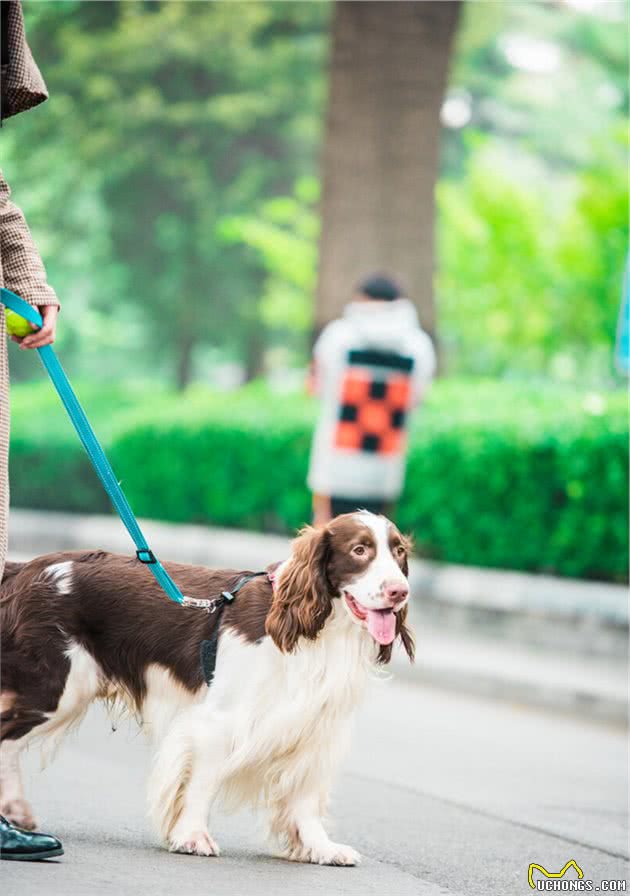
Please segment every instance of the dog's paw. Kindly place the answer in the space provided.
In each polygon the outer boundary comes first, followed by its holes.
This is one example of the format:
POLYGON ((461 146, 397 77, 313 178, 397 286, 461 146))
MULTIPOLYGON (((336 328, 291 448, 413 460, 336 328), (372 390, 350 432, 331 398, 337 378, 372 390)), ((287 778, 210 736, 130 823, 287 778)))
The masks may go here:
POLYGON ((296 847, 284 853, 285 857, 292 861, 307 862, 315 864, 337 866, 355 866, 360 864, 361 858, 360 854, 350 846, 329 842, 314 848, 296 847))
POLYGON ((170 851, 187 854, 205 856, 207 857, 220 855, 220 848, 216 842, 207 831, 200 830, 194 831, 187 835, 179 836, 174 832, 170 839, 169 844, 170 851))
POLYGON ((37 826, 30 804, 24 798, 18 798, 6 802, 0 805, 0 814, 4 816, 8 821, 17 827, 29 831, 35 830, 37 826))
POLYGON ((355 866, 360 864, 361 858, 360 854, 354 849, 347 845, 330 842, 325 849, 321 850, 313 851, 311 857, 311 862, 325 865, 342 866, 355 866))

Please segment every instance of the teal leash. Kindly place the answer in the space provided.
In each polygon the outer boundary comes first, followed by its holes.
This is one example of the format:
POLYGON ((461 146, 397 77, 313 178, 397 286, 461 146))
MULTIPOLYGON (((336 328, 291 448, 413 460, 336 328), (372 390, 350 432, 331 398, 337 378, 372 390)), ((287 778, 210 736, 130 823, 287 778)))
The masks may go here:
MULTIPOLYGON (((150 548, 125 495, 80 403, 52 347, 48 346, 36 349, 82 443, 89 458, 108 496, 135 544, 137 559, 148 566, 158 583, 170 599, 179 604, 196 607, 210 611, 214 601, 184 597, 178 587, 150 548)), ((43 321, 37 309, 9 290, 2 288, 0 292, 1 303, 36 326, 41 328, 43 321)))

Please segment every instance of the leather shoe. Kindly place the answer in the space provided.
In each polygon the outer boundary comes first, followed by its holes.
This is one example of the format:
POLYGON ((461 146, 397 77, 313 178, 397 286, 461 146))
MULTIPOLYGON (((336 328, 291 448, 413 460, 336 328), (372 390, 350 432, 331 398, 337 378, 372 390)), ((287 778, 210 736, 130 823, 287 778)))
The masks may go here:
POLYGON ((0 815, 0 858, 4 860, 33 861, 50 858, 62 855, 64 851, 61 842, 55 837, 51 835, 23 830, 14 826, 0 815))

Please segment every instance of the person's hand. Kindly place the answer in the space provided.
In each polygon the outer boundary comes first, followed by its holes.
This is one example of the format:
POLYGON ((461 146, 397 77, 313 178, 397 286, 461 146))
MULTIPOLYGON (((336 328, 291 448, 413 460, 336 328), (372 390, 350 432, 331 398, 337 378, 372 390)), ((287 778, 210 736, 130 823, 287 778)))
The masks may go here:
POLYGON ((18 343, 22 349, 36 349, 54 343, 56 332, 56 324, 59 308, 55 305, 39 306, 40 315, 41 313, 43 321, 42 327, 38 329, 35 324, 30 324, 34 332, 22 338, 14 336, 11 337, 12 341, 18 343))

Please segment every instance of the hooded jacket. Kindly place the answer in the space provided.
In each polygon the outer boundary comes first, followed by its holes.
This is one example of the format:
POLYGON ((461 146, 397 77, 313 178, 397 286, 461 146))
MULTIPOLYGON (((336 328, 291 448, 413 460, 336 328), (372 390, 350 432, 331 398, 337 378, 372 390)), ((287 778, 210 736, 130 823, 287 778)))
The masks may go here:
POLYGON ((375 301, 353 302, 346 306, 342 317, 325 327, 314 348, 315 390, 321 399, 320 413, 312 445, 308 483, 314 493, 341 498, 393 500, 399 496, 403 486, 406 449, 406 434, 409 414, 418 403, 431 380, 435 369, 435 355, 431 339, 420 326, 415 308, 408 299, 401 298, 391 302, 375 301))
MULTIPOLYGON (((10 201, 10 190, 0 170, 0 286, 5 286, 35 306, 58 305, 57 297, 47 282, 45 269, 20 209, 10 201)), ((0 77, 1 119, 6 119, 43 102, 48 96, 44 82, 26 41, 21 4, 16 2, 1 2, 0 7, 1 37, 0 77)), ((7 526, 9 497, 8 478, 9 424, 9 381, 4 308, 0 303, 0 581, 3 573, 7 542, 7 526)))

